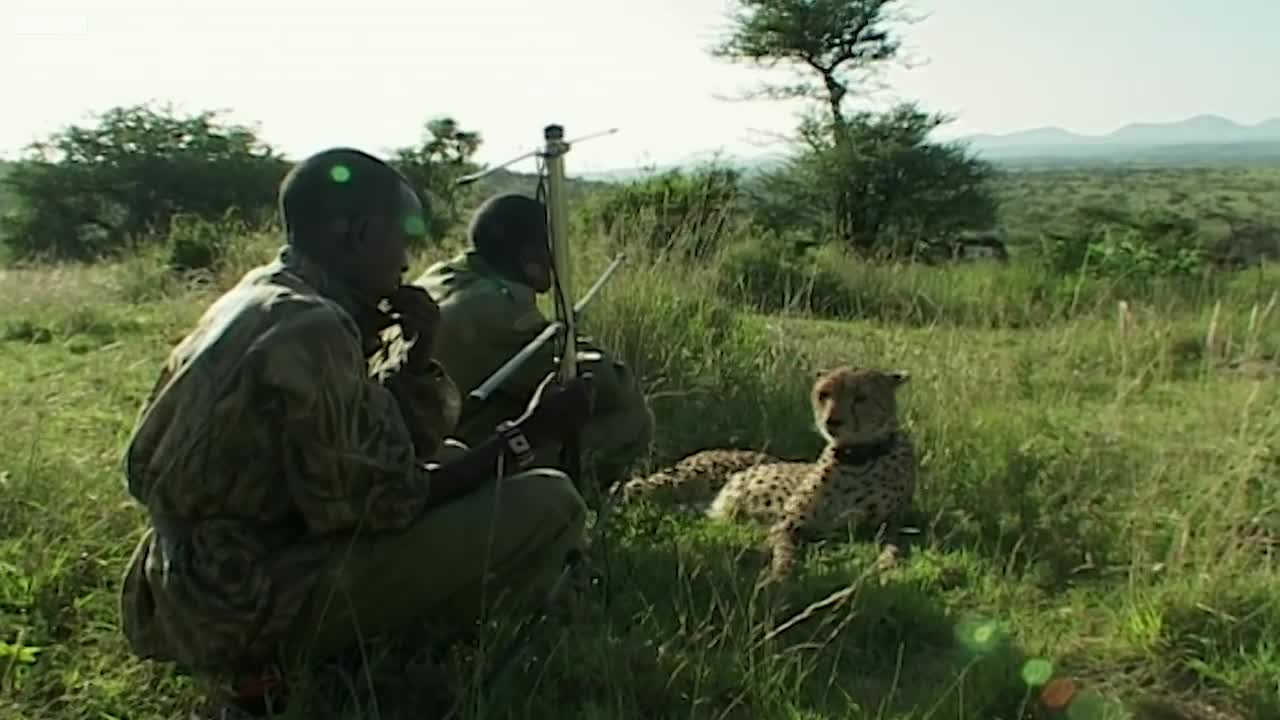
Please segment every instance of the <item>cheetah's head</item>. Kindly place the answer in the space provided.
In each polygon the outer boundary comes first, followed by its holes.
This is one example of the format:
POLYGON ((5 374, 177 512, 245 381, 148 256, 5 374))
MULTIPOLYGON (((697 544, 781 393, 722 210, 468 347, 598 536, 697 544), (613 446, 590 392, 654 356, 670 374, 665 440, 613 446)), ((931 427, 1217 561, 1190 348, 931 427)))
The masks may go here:
POLYGON ((816 429, 826 440, 843 446, 875 441, 898 427, 896 392, 910 377, 906 371, 884 371, 846 366, 819 372, 810 392, 816 429))

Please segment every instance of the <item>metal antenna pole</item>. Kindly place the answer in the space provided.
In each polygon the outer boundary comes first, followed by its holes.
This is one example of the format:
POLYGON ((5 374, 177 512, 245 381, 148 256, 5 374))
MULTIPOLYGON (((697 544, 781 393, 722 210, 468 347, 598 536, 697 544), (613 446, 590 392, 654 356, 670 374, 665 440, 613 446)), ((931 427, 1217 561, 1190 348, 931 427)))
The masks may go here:
POLYGON ((552 123, 544 128, 545 149, 543 154, 547 170, 547 195, 549 215, 549 232, 553 257, 553 270, 557 296, 555 305, 556 319, 564 325, 564 346, 559 379, 564 383, 577 375, 576 340, 576 319, 569 299, 573 297, 572 270, 570 263, 567 227, 567 205, 565 195, 565 179, 564 156, 570 146, 564 142, 564 127, 552 123))

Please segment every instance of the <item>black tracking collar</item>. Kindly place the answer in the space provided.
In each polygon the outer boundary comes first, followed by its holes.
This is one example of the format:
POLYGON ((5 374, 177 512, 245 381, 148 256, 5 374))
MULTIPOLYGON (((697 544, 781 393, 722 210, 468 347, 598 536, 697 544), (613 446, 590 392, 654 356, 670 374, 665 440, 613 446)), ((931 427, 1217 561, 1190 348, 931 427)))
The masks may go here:
POLYGON ((899 436, 895 431, 877 440, 870 442, 839 446, 835 449, 835 457, 840 465, 862 465, 882 457, 887 454, 898 444, 899 436))

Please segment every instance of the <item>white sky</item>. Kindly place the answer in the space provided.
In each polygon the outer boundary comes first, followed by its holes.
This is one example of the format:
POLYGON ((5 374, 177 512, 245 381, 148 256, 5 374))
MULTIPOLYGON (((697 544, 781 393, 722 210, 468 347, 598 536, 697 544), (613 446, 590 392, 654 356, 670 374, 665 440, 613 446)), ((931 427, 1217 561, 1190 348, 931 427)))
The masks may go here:
MULTIPOLYGON (((256 124, 264 138, 293 157, 341 143, 380 153, 416 140, 427 117, 448 113, 486 138, 478 160, 496 163, 539 144, 543 125, 559 121, 571 137, 618 126, 620 133, 582 144, 569 156, 570 173, 672 161, 716 149, 749 154, 761 152, 759 132, 787 132, 795 125, 796 103, 729 103, 714 97, 747 87, 766 75, 711 58, 706 51, 722 27, 731 0, 361 0, 352 4, 316 0, 0 0, 0 67, 5 68, 4 108, 0 115, 0 155, 10 157, 26 143, 111 106, 152 100, 171 101, 183 110, 230 109, 229 119, 256 124)), ((1125 0, 915 0, 913 7, 931 16, 906 32, 909 47, 929 64, 890 75, 894 93, 959 116, 947 135, 1056 125, 1083 132, 1105 132, 1128 122, 1172 120, 1212 112, 1246 123, 1280 115, 1280 42, 1280 0, 1125 0)))

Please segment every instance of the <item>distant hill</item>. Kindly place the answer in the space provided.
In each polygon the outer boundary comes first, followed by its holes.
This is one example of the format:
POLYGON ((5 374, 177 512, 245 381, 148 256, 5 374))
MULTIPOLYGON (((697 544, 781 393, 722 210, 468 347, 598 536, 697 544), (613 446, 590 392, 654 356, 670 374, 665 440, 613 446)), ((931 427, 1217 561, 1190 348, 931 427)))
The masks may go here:
POLYGON ((1206 159, 1216 155, 1229 155, 1247 158, 1252 150, 1274 157, 1280 147, 1280 118, 1270 119, 1254 125, 1244 125, 1221 116, 1205 114, 1169 123, 1132 123, 1104 135, 1086 135, 1055 127, 1043 127, 1003 134, 977 134, 958 138, 982 156, 993 161, 1038 158, 1074 158, 1121 159, 1194 157, 1206 159))

